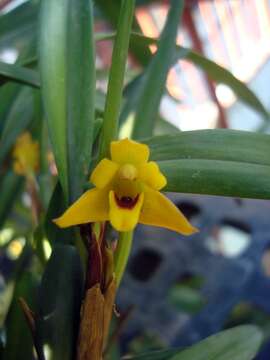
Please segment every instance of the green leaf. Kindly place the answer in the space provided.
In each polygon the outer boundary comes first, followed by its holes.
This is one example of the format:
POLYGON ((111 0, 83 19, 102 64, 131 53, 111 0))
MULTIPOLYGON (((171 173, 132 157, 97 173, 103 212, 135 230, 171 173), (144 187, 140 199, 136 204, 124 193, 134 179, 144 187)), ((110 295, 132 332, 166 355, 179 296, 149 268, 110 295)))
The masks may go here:
MULTIPOLYGON (((126 356, 121 360, 167 360, 171 359, 172 356, 178 353, 179 353, 180 350, 178 349, 166 349, 168 350, 163 350, 150 352, 135 356, 135 357, 130 356, 126 356)), ((196 360, 194 359, 189 359, 192 360, 196 360)))
POLYGON ((85 180, 88 174, 90 164, 93 140, 93 129, 95 117, 95 89, 96 85, 95 64, 95 45, 93 35, 93 14, 92 1, 79 0, 71 0, 69 7, 69 15, 67 27, 68 45, 68 51, 67 55, 68 59, 67 80, 68 90, 68 148, 69 170, 70 196, 72 202, 82 193, 85 180), (74 44, 71 48, 70 43, 74 44))
MULTIPOLYGON (((110 1, 104 0, 96 0, 96 3, 113 27, 116 29, 121 6, 121 0, 110 1)), ((140 64, 144 66, 149 62, 152 56, 150 51, 148 47, 144 46, 144 44, 134 41, 131 37, 130 42, 130 50, 133 55, 140 64)), ((139 24, 134 17, 132 27, 134 31, 140 32, 140 28, 139 24)), ((136 3, 137 5, 137 0, 136 3)))
POLYGON ((17 281, 15 288, 12 302, 9 311, 6 322, 7 342, 1 359, 4 360, 18 360, 16 359, 28 360, 33 358, 33 342, 30 330, 28 326, 18 300, 21 296, 27 303, 34 312, 35 309, 33 308, 35 301, 35 293, 37 286, 37 281, 32 272, 27 271, 22 274, 17 281))
POLYGON ((100 153, 99 155, 100 159, 108 156, 110 143, 113 140, 117 137, 119 115, 122 98, 123 85, 126 66, 131 29, 133 18, 134 7, 135 1, 133 0, 122 1, 119 17, 116 36, 113 49, 112 59, 112 63, 110 71, 104 114, 104 119, 102 127, 100 153))
MULTIPOLYGON (((253 109, 258 112, 267 120, 269 120, 269 113, 268 111, 253 91, 249 89, 247 85, 243 82, 235 77, 230 71, 204 56, 193 51, 191 49, 179 46, 176 46, 173 56, 171 58, 171 66, 179 59, 184 58, 192 63, 206 73, 211 79, 217 83, 221 83, 225 84, 232 89, 238 98, 253 109)), ((133 33, 131 38, 133 42, 139 43, 142 48, 148 49, 149 45, 158 43, 158 40, 153 38, 147 37, 137 33, 133 33)))
POLYGON ((29 43, 35 39, 37 31, 37 24, 39 5, 39 1, 35 0, 31 0, 23 3, 5 14, 0 16, 0 48, 4 49, 9 48, 15 48, 19 50, 24 49, 29 43))
POLYGON ((50 149, 48 130, 46 121, 44 121, 44 114, 42 106, 41 91, 35 93, 34 100, 34 118, 33 125, 31 129, 32 136, 37 140, 39 144, 39 148, 40 162, 39 171, 37 179, 39 188, 39 196, 41 203, 42 209, 47 209, 49 204, 55 182, 55 178, 51 176, 50 167, 50 163, 48 160, 48 154, 50 153, 51 147, 50 149))
POLYGON ((171 8, 167 17, 166 23, 161 35, 157 52, 148 66, 149 66, 144 75, 143 84, 138 101, 133 132, 133 137, 138 138, 151 135, 154 127, 156 118, 159 110, 159 105, 164 91, 167 75, 172 63, 172 58, 175 52, 175 46, 176 37, 183 8, 183 1, 177 0, 173 0, 171 3, 171 8))
MULTIPOLYGON (((184 58, 192 63, 206 73, 211 79, 217 83, 222 83, 231 88, 239 99, 254 110, 258 112, 267 120, 269 120, 269 112, 256 95, 245 83, 235 77, 230 71, 204 56, 191 50, 191 49, 179 46, 176 46, 174 54, 171 59, 171 66, 180 59, 184 58)), ((134 44, 142 49, 146 54, 151 44, 158 44, 158 39, 147 37, 139 33, 133 32, 131 35, 131 49, 134 44)), ((114 37, 114 33, 109 33, 105 34, 100 34, 97 39, 109 40, 114 37)), ((151 56, 145 56, 145 66, 151 61, 151 56)))
POLYGON ((3 161, 8 152, 11 148, 19 134, 24 131, 33 119, 33 90, 29 87, 22 87, 18 94, 14 98, 8 109, 5 115, 4 126, 0 139, 0 163, 3 161))
POLYGON ((97 90, 96 94, 95 103, 96 112, 100 115, 102 114, 102 116, 103 116, 105 105, 106 98, 104 93, 98 90, 97 90))
POLYGON ((241 360, 252 360, 256 354, 262 342, 262 333, 257 327, 250 325, 246 325, 223 331, 208 338, 177 354, 170 358, 170 360, 241 360))
MULTIPOLYGON (((269 113, 266 109, 262 103, 253 92, 243 82, 238 79, 229 71, 216 63, 205 57, 193 51, 186 49, 187 51, 186 59, 191 62, 205 72, 210 78, 216 82, 225 84, 231 88, 239 99, 259 113, 267 120, 269 121, 269 113)), ((177 54, 180 50, 180 55, 182 55, 182 50, 181 48, 177 50, 177 54)))
POLYGON ((59 182, 57 182, 50 200, 48 209, 45 217, 45 221, 44 225, 46 234, 49 241, 52 247, 56 244, 69 244, 73 243, 74 237, 74 233, 72 228, 61 229, 53 223, 53 219, 59 217, 66 209, 66 205, 62 188, 59 182))
POLYGON ((80 195, 85 178, 88 172, 91 155, 94 115, 95 77, 95 56, 93 36, 93 16, 92 1, 76 0, 43 0, 41 10, 40 60, 41 77, 44 105, 48 123, 49 131, 61 183, 66 199, 72 201, 80 195))
POLYGON ((139 6, 148 5, 153 3, 157 0, 137 0, 136 4, 139 6))
MULTIPOLYGON (((0 87, 0 101, 1 105, 0 110, 0 143, 2 140, 6 143, 10 142, 9 136, 11 131, 11 138, 15 133, 16 137, 11 141, 14 142, 18 134, 26 128, 29 124, 32 119, 32 94, 31 89, 27 87, 23 87, 17 83, 10 82, 0 87), (3 139, 2 135, 2 131, 6 126, 4 137, 3 139), (24 102, 25 104, 25 110, 24 107, 24 102), (16 114, 18 111, 18 115, 16 114)), ((23 51, 19 56, 16 62, 16 67, 22 65, 26 57, 32 54, 34 50, 34 46, 32 42, 26 46, 23 51)), ((0 148, 3 152, 0 151, 0 163, 8 150, 6 150, 1 143, 0 148)), ((2 19, 0 16, 0 20, 2 19)), ((1 28, 1 21, 0 26, 1 28)))
POLYGON ((160 135, 176 133, 179 134, 180 130, 179 128, 159 116, 157 120, 156 125, 154 129, 154 135, 160 135))
POLYGON ((96 118, 96 120, 94 122, 93 137, 93 142, 95 142, 96 141, 98 136, 100 133, 103 121, 101 118, 96 118))
POLYGON ((270 165, 270 160, 269 156, 270 150, 270 137, 269 135, 250 132, 233 130, 216 129, 214 130, 202 130, 179 132, 177 134, 158 136, 143 141, 150 146, 151 159, 157 161, 168 160, 189 159, 223 160, 258 164, 263 165, 270 165))
POLYGON ((167 185, 163 191, 201 194, 216 195, 236 197, 262 199, 270 199, 270 166, 248 163, 244 162, 215 160, 196 159, 192 160, 185 159, 179 160, 160 161, 159 164, 161 170, 167 179, 167 185))
POLYGON ((39 77, 36 71, 22 67, 17 65, 5 63, 1 61, 0 62, 0 76, 1 84, 2 84, 8 81, 11 81, 24 84, 29 85, 33 87, 38 88, 40 85, 39 77))
POLYGON ((252 360, 256 354, 262 342, 262 333, 257 327, 250 325, 246 325, 244 326, 239 326, 235 328, 223 331, 217 334, 213 335, 198 343, 184 350, 172 349, 161 351, 156 351, 147 353, 133 357, 128 356, 123 358, 123 360, 192 360, 252 360))
POLYGON ((270 149, 269 135, 240 131, 218 129, 220 130, 203 130, 184 132, 177 134, 160 136, 144 141, 150 146, 151 152, 151 159, 158 162, 162 171, 167 178, 167 185, 164 191, 230 196, 249 198, 255 198, 268 199, 270 195, 270 161, 268 156, 270 149))
POLYGON ((48 344, 52 352, 52 360, 62 359, 69 360, 74 359, 79 321, 80 313, 80 306, 82 298, 83 282, 83 275, 80 258, 75 248, 68 245, 57 245, 54 248, 44 273, 39 293, 36 327, 37 339, 44 344, 48 344))
POLYGON ((21 177, 16 175, 11 171, 10 171, 2 176, 1 175, 0 188, 1 197, 0 208, 0 230, 9 215, 11 209, 12 209, 14 202, 16 199, 22 188, 23 182, 24 179, 21 177))
POLYGON ((7 84, 4 84, 6 85, 0 87, 0 101, 1 105, 0 110, 0 138, 4 127, 11 106, 17 96, 19 91, 21 87, 17 84, 11 83, 7 84))

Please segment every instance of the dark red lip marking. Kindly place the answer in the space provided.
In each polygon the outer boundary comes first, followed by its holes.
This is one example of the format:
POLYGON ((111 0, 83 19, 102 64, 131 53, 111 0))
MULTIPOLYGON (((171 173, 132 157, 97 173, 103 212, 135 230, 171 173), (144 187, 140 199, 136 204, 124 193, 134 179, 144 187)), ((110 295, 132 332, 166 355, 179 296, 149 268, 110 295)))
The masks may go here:
POLYGON ((119 207, 127 209, 132 209, 136 204, 138 200, 139 196, 139 194, 134 198, 126 196, 122 196, 121 198, 118 198, 116 194, 113 195, 115 195, 115 199, 119 207))

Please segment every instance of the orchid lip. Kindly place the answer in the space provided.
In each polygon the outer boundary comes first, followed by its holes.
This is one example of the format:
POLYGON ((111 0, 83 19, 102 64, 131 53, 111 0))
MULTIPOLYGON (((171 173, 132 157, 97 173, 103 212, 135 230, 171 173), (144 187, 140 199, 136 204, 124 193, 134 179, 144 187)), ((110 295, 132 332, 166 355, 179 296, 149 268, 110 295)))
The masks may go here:
POLYGON ((115 199, 118 206, 125 209, 133 209, 136 204, 139 198, 139 194, 137 195, 133 198, 128 196, 123 196, 119 198, 114 192, 115 199))

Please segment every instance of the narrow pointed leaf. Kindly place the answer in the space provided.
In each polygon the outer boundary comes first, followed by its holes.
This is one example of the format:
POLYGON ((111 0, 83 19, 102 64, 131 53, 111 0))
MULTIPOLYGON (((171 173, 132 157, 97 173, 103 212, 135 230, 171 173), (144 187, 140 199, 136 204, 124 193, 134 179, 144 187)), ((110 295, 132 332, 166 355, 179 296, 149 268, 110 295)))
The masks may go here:
POLYGON ((29 0, 16 7, 10 11, 5 14, 1 15, 0 20, 0 49, 10 48, 14 47, 19 50, 22 49, 31 42, 35 38, 37 33, 37 29, 39 5, 39 1, 33 0, 29 0))
POLYGON ((1 176, 0 185, 1 200, 0 205, 0 230, 9 215, 11 209, 22 188, 23 182, 23 178, 14 174, 12 171, 11 171, 1 176))
MULTIPOLYGON (((114 28, 118 27, 117 26, 119 13, 120 13, 121 3, 122 0, 109 1, 105 0, 97 0, 96 2, 97 6, 101 9, 102 12, 114 28)), ((131 37, 130 46, 130 50, 133 55, 140 64, 144 66, 150 61, 152 55, 148 47, 145 47, 144 44, 137 42, 133 42, 133 40, 131 37)), ((134 31, 140 32, 140 28, 139 24, 134 17, 132 27, 134 31)), ((137 0, 136 3, 137 5, 137 0)))
POLYGON ((208 338, 170 358, 170 360, 241 360, 253 360, 262 342, 263 337, 261 332, 257 327, 250 325, 246 325, 244 326, 239 326, 235 328, 223 331, 208 338))
POLYGON ((136 138, 144 137, 152 134, 156 119, 159 110, 159 106, 165 87, 167 75, 170 68, 175 51, 175 47, 177 32, 179 27, 181 15, 183 10, 183 1, 177 0, 173 0, 171 3, 171 7, 166 22, 165 27, 159 40, 157 52, 149 64, 143 79, 143 85, 141 88, 141 92, 138 101, 133 132, 133 137, 136 138))
POLYGON ((178 134, 166 135, 152 138, 145 141, 150 147, 151 151, 151 159, 158 162, 168 181, 165 191, 170 191, 190 193, 231 196, 249 198, 255 198, 268 199, 270 196, 270 163, 268 154, 270 150, 269 135, 240 131, 215 129, 217 130, 203 130, 184 132, 178 134))
POLYGON ((7 84, 3 85, 5 86, 0 87, 0 104, 1 102, 0 111, 0 137, 9 113, 11 107, 20 90, 21 87, 17 84, 11 83, 7 84))
MULTIPOLYGON (((139 355, 133 357, 129 356, 124 357, 122 360, 167 360, 171 359, 173 355, 177 354, 181 350, 177 349, 166 349, 168 350, 163 350, 150 352, 139 355)), ((191 359, 194 360, 196 359, 191 359)))
POLYGON ((180 130, 180 129, 163 118, 159 116, 157 120, 156 125, 154 131, 154 135, 175 134, 175 133, 179 134, 180 130))
POLYGON ((57 244, 72 244, 74 240, 74 233, 73 228, 61 229, 54 224, 53 220, 63 213, 66 209, 65 201, 63 191, 59 182, 57 182, 51 197, 48 208, 45 218, 44 226, 45 228, 45 232, 50 243, 52 247, 57 244))
POLYGON ((34 312, 35 310, 34 305, 36 297, 37 281, 33 274, 29 272, 24 272, 17 280, 12 301, 7 318, 6 334, 7 338, 7 342, 1 358, 3 360, 15 360, 19 359, 26 360, 33 358, 33 344, 32 335, 19 304, 19 298, 22 297, 29 305, 34 312))
POLYGON ((0 62, 0 78, 1 84, 2 84, 8 81, 11 81, 24 84, 27 85, 37 88, 41 85, 40 84, 38 73, 36 71, 22 67, 17 65, 5 63, 1 61, 0 62))
POLYGON ((76 0, 43 0, 41 10, 40 60, 41 76, 44 104, 48 122, 49 131, 61 183, 66 199, 73 200, 82 192, 82 185, 88 170, 91 156, 94 115, 95 67, 93 32, 93 19, 92 1, 76 0))
MULTIPOLYGON (((247 85, 235 77, 230 71, 219 65, 213 61, 193 51, 186 49, 187 51, 186 59, 191 62, 198 67, 203 71, 214 81, 218 83, 222 83, 226 85, 232 89, 239 100, 240 100, 258 112, 268 121, 270 120, 270 114, 256 95, 253 91, 249 89, 247 85)), ((177 49, 177 54, 180 50, 182 54, 182 49, 177 49)))
POLYGON ((261 165, 237 161, 208 160, 202 159, 182 159, 180 160, 175 160, 161 161, 158 163, 162 172, 166 177, 168 183, 164 191, 201 194, 228 196, 236 197, 262 199, 270 199, 270 166, 265 165, 261 165))
MULTIPOLYGON (((171 59, 171 66, 182 57, 191 62, 197 67, 207 74, 214 82, 218 83, 222 83, 226 85, 231 88, 238 98, 239 100, 243 102, 254 110, 258 112, 263 116, 265 120, 269 120, 269 112, 260 100, 252 90, 243 82, 234 76, 230 71, 204 56, 188 48, 180 46, 176 46, 175 49, 174 54, 171 59)), ((137 33, 133 33, 131 38, 133 42, 140 44, 141 47, 148 49, 149 45, 158 43, 158 40, 153 38, 147 37, 137 33)))
MULTIPOLYGON (((176 46, 174 54, 171 60, 171 66, 177 61, 182 58, 184 58, 192 63, 208 75, 211 79, 217 83, 222 83, 230 87, 237 97, 241 101, 259 113, 268 121, 270 116, 269 112, 264 105, 252 90, 243 82, 234 76, 230 71, 204 56, 188 48, 180 46, 176 46)), ((131 35, 131 50, 134 45, 141 48, 146 54, 150 45, 158 43, 158 39, 147 37, 139 33, 133 32, 131 35)), ((102 39, 109 40, 114 37, 114 33, 109 33, 105 34, 101 34, 97 38, 97 40, 102 39)), ((145 56, 145 65, 149 64, 152 56, 145 56)))
POLYGON ((0 139, 0 163, 1 163, 14 143, 19 134, 24 131, 31 122, 33 118, 33 90, 29 87, 23 87, 14 98, 7 111, 4 125, 0 139))
POLYGON ((93 34, 93 15, 92 0, 71 0, 69 7, 69 15, 67 27, 68 33, 67 59, 68 59, 67 77, 68 125, 68 146, 70 197, 72 202, 82 193, 85 180, 88 174, 92 150, 93 136, 93 129, 95 117, 95 89, 96 85, 95 68, 95 46, 93 34), (70 43, 75 45, 70 47, 70 43))
POLYGON ((198 343, 184 350, 176 349, 171 349, 167 350, 150 352, 133 357, 128 356, 123 358, 123 360, 192 360, 252 360, 256 354, 262 342, 262 333, 257 327, 249 325, 239 326, 235 328, 223 331, 217 334, 213 335, 198 343))
POLYGON ((48 344, 52 353, 52 359, 62 359, 69 360, 74 359, 76 346, 76 342, 80 315, 80 306, 82 298, 83 278, 82 269, 79 255, 74 247, 66 245, 57 245, 54 249, 48 263, 44 274, 42 280, 38 298, 36 330, 38 340, 43 344, 48 344))
POLYGON ((270 139, 269 135, 243 131, 233 130, 215 129, 213 130, 202 130, 179 132, 177 134, 157 136, 144 141, 150 146, 151 152, 151 159, 156 161, 180 159, 195 159, 218 160, 235 161, 239 162, 252 163, 262 165, 270 165, 270 160, 269 156, 270 150, 270 139))
MULTIPOLYGON (((0 87, 0 164, 19 134, 26 129, 33 119, 33 96, 37 90, 28 86, 22 86, 18 83, 10 82, 0 87)), ((32 42, 25 47, 23 52, 21 52, 14 66, 19 69, 25 58, 32 54, 34 47, 32 42)), ((1 20, 0 22, 0 29, 1 27, 1 20)))

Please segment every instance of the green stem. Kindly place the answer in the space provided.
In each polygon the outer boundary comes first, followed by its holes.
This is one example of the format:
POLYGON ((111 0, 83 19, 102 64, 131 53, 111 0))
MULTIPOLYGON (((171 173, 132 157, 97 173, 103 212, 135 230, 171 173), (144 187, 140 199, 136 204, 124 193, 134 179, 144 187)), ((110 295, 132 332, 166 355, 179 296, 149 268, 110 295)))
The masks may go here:
POLYGON ((104 118, 101 136, 101 144, 100 148, 99 159, 109 156, 109 150, 110 142, 117 138, 118 125, 118 121, 121 103, 125 71, 129 45, 130 36, 132 25, 135 2, 135 0, 122 0, 117 30, 112 57, 112 63, 110 71, 106 101, 105 105, 104 118))
POLYGON ((119 286, 120 283, 127 264, 128 259, 131 249, 133 237, 133 231, 129 231, 131 232, 123 232, 119 233, 119 238, 114 258, 115 270, 115 274, 117 286, 119 286))

